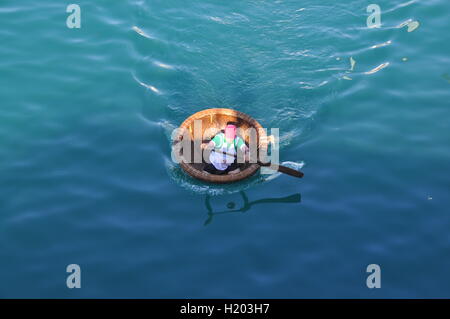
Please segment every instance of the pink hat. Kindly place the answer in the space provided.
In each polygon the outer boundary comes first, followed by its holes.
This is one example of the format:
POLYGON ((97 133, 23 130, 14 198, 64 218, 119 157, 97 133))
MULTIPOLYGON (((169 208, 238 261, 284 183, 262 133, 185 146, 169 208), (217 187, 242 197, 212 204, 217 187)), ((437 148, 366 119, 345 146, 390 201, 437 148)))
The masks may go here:
POLYGON ((225 135, 226 139, 230 140, 234 140, 234 139, 236 136, 236 126, 232 124, 228 124, 225 129, 225 135))

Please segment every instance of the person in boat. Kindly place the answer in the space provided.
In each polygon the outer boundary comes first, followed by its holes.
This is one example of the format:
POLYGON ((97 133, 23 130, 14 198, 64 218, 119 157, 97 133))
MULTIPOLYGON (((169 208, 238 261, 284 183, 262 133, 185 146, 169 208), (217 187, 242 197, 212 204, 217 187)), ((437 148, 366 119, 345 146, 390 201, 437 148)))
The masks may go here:
POLYGON ((237 162, 237 150, 243 150, 244 158, 248 158, 248 148, 243 139, 236 134, 237 128, 237 124, 234 122, 228 122, 224 130, 214 136, 214 138, 207 144, 207 148, 211 150, 209 157, 210 163, 205 164, 204 171, 209 173, 218 175, 229 174, 234 174, 240 172, 240 169, 237 162))

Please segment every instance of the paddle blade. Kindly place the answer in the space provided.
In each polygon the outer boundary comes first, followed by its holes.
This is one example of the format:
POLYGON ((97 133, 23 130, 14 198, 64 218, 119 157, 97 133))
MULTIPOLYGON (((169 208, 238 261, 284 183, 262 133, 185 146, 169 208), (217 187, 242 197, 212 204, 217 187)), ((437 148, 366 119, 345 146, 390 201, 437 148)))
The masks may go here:
POLYGON ((286 174, 294 177, 301 178, 305 175, 300 171, 293 169, 285 166, 279 165, 278 166, 278 171, 285 174, 286 174))
POLYGON ((272 167, 271 164, 272 163, 263 163, 259 162, 257 163, 261 166, 270 166, 275 170, 288 175, 299 178, 301 178, 305 175, 302 172, 285 166, 273 164, 272 167))

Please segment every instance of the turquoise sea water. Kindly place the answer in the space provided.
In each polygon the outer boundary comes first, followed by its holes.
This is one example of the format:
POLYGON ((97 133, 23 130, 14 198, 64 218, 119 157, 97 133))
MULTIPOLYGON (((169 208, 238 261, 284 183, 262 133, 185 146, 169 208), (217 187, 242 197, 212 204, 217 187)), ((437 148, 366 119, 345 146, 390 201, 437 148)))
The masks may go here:
POLYGON ((68 3, 57 1, 2 0, 0 12, 0 297, 179 298, 415 297, 450 297, 450 148, 450 52, 449 19, 450 1, 380 0, 382 28, 369 29, 366 25, 368 1, 224 1, 76 1, 81 9, 81 29, 69 29, 66 25, 68 3), (301 181, 287 176, 258 177, 231 187, 208 186, 186 177, 170 158, 170 132, 191 114, 208 107, 231 107, 257 118, 264 127, 280 129, 281 141, 280 160, 293 167, 300 168, 306 175, 301 181), (82 269, 82 289, 66 288, 66 265, 77 263, 82 269), (382 289, 366 288, 366 266, 373 263, 381 266, 382 289), (419 21, 419 27, 411 32, 399 24, 419 21), (388 66, 372 74, 365 73, 383 64, 388 66))

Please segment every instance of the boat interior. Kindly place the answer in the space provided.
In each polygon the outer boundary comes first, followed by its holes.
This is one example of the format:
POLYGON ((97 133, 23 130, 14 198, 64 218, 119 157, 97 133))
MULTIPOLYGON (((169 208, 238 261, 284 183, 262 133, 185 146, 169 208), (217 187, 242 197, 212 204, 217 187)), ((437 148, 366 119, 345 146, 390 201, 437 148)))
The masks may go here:
MULTIPOLYGON (((189 165, 197 170, 202 171, 207 163, 206 163, 202 154, 201 144, 207 145, 214 136, 224 129, 227 123, 231 121, 237 123, 237 135, 241 137, 245 142, 248 147, 253 139, 257 146, 258 137, 258 133, 256 129, 248 130, 252 128, 249 123, 240 117, 223 114, 209 114, 188 123, 188 124, 184 133, 190 140, 190 152, 183 152, 183 148, 180 148, 180 155, 182 155, 186 163, 187 157, 190 157, 190 161, 189 165), (201 163, 200 161, 194 159, 201 159, 201 163)), ((238 163, 238 167, 243 171, 252 165, 248 163, 238 163)), ((210 152, 206 151, 205 158, 208 158, 210 152)), ((242 156, 242 152, 238 151, 239 156, 242 156)))

